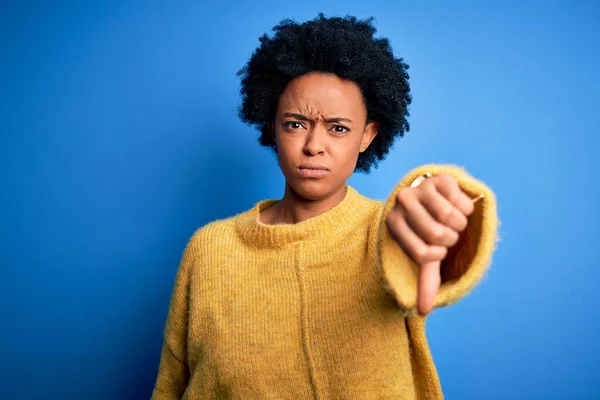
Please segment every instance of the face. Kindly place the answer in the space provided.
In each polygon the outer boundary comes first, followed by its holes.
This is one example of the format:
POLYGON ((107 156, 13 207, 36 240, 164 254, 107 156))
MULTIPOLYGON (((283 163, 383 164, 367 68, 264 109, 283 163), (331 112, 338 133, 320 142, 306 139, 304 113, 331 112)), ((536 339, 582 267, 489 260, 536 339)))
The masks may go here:
POLYGON ((302 197, 309 200, 319 200, 324 199, 345 188, 346 182, 355 169, 359 154, 367 149, 377 132, 375 123, 366 123, 367 112, 359 87, 352 82, 329 74, 311 73, 298 77, 290 82, 280 97, 273 124, 279 164, 289 187, 302 197))

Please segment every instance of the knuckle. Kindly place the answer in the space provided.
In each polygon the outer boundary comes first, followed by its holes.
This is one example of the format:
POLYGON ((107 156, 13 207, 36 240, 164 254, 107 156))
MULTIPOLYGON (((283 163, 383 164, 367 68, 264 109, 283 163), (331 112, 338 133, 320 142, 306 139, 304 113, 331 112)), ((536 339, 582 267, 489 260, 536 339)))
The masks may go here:
POLYGON ((404 188, 399 191, 396 196, 396 200, 401 204, 404 205, 409 201, 412 196, 412 192, 411 188, 404 188))
POLYGON ((456 188, 456 189, 451 190, 448 195, 448 199, 452 204, 456 204, 460 197, 461 191, 460 193, 460 189, 456 188))
POLYGON ((435 183, 431 180, 433 179, 430 179, 426 180, 427 184, 425 185, 423 185, 422 190, 426 195, 432 195, 436 193, 437 191, 435 183))
POLYGON ((435 260, 442 260, 446 257, 448 249, 446 246, 434 246, 432 249, 432 258, 435 258, 435 260))
POLYGON ((453 214, 453 210, 454 211, 452 207, 448 205, 441 208, 438 212, 438 217, 440 221, 446 223, 450 219, 453 214))
POLYGON ((435 186, 435 181, 436 177, 434 176, 432 177, 424 180, 420 186, 421 187, 426 188, 430 188, 435 186))
POLYGON ((441 252, 441 259, 443 259, 447 256, 448 252, 448 247, 443 246, 441 252))
POLYGON ((457 232, 453 231, 452 232, 451 236, 450 234, 449 247, 455 246, 454 245, 458 242, 459 238, 459 234, 457 232))
POLYGON ((435 226, 430 230, 429 237, 430 241, 437 243, 441 241, 444 237, 444 229, 440 226, 435 226))
POLYGON ((447 173, 442 173, 441 175, 443 180, 448 183, 450 184, 454 184, 456 183, 456 179, 451 175, 447 173))
POLYGON ((417 246, 417 247, 413 249, 413 256, 418 263, 422 263, 427 261, 428 250, 426 246, 417 246))
POLYGON ((453 177, 447 173, 443 172, 440 173, 436 175, 437 179, 438 182, 443 185, 447 185, 452 183, 453 179, 453 177))

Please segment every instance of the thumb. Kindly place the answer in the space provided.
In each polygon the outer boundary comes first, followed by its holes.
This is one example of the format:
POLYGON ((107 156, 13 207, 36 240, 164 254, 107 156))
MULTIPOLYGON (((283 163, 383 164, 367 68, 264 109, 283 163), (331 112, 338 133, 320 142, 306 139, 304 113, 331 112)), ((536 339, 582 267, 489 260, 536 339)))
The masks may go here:
POLYGON ((417 301, 418 307, 418 311, 423 315, 427 315, 433 308, 436 296, 439 289, 441 280, 440 271, 441 262, 439 260, 423 263, 420 267, 420 272, 418 284, 418 297, 417 301))

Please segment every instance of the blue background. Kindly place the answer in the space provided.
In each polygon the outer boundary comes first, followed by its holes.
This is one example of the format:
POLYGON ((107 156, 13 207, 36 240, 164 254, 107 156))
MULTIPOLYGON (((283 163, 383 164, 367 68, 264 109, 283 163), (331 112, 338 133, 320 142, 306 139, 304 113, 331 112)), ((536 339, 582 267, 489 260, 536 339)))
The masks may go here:
POLYGON ((410 120, 412 129, 373 174, 352 176, 350 183, 369 198, 385 199, 397 181, 414 166, 431 162, 449 162, 461 165, 497 192, 502 238, 487 278, 470 296, 454 306, 434 312, 428 323, 428 337, 448 399, 593 398, 600 395, 599 371, 599 199, 597 167, 600 90, 600 8, 597 2, 500 2, 312 1, 300 2, 104 2, 2 3, 0 15, 0 208, 1 392, 4 399, 54 398, 59 399, 142 399, 150 396, 158 366, 164 324, 173 280, 184 246, 195 229, 215 219, 242 212, 262 198, 280 198, 284 183, 273 155, 256 143, 257 133, 237 119, 239 80, 235 75, 258 44, 258 37, 284 18, 313 19, 320 10, 331 15, 376 16, 379 34, 389 37, 396 53, 410 64, 413 101, 410 120))

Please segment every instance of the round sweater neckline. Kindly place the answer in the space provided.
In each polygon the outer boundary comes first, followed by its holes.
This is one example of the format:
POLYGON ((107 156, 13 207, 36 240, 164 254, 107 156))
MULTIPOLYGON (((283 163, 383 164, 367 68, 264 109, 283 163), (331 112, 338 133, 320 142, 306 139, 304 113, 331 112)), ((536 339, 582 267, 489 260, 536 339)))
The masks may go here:
POLYGON ((250 209, 236 218, 236 229, 242 240, 256 247, 277 247, 300 241, 316 240, 325 235, 333 234, 337 230, 351 226, 360 219, 361 210, 366 211, 367 207, 362 207, 367 199, 360 195, 351 185, 346 185, 346 193, 342 201, 328 211, 300 222, 284 224, 266 224, 260 220, 260 212, 280 200, 270 199, 259 201, 250 209))

